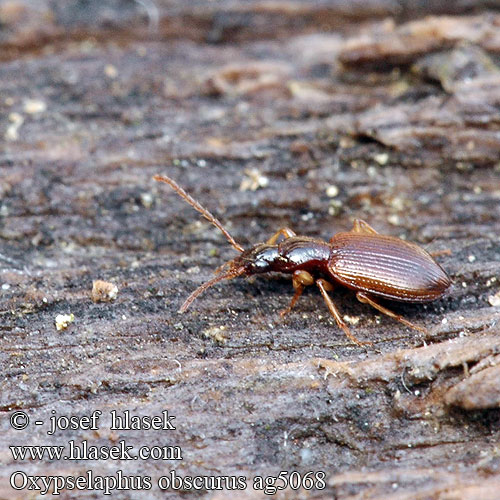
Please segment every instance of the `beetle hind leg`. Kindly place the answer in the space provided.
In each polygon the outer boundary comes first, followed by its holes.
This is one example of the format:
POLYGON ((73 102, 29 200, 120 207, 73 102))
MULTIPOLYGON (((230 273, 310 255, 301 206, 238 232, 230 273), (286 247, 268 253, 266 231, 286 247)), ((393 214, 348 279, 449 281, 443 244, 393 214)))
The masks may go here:
POLYGON ((372 298, 369 294, 362 292, 357 292, 356 296, 359 301, 363 303, 367 303, 376 309, 380 312, 400 322, 413 329, 421 332, 427 335, 428 333, 427 329, 416 325, 407 320, 403 317, 393 312, 385 307, 381 305, 372 298))
POLYGON ((451 249, 447 248, 448 249, 439 250, 431 252, 428 253, 433 257, 433 258, 445 255, 448 256, 452 255, 451 249))
POLYGON ((314 284, 314 279, 310 273, 306 271, 302 270, 298 270, 293 273, 292 281, 295 293, 288 307, 280 312, 280 315, 283 317, 291 311, 296 304, 302 293, 305 287, 314 284))
POLYGON ((367 345, 373 345, 373 342, 363 342, 357 339, 350 331, 348 327, 341 317, 339 312, 335 305, 328 294, 328 291, 333 291, 333 286, 327 281, 323 279, 318 279, 316 283, 321 293, 330 312, 336 321, 338 326, 343 330, 346 335, 351 341, 360 346, 367 345))

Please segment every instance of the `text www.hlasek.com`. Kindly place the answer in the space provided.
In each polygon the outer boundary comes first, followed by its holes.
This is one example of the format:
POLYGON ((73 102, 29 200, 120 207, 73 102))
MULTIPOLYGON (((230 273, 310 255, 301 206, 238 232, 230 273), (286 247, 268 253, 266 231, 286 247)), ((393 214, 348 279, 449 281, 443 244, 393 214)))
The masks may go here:
POLYGON ((66 448, 65 446, 10 446, 11 453, 14 460, 41 460, 45 459, 52 460, 106 460, 110 459, 115 460, 146 460, 150 459, 157 460, 182 460, 182 449, 178 446, 143 446, 138 449, 137 454, 132 453, 133 446, 127 445, 124 440, 119 441, 117 445, 111 446, 96 446, 88 445, 87 441, 85 440, 78 443, 71 439, 68 443, 67 454, 63 455, 66 448))

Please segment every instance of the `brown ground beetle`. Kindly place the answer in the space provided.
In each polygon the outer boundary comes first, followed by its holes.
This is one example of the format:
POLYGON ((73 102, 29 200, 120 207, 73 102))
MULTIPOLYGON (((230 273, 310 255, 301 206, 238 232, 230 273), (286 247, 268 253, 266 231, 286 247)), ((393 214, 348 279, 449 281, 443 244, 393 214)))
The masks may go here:
POLYGON ((413 324, 401 316, 386 308, 377 301, 377 297, 408 303, 421 303, 433 301, 442 297, 451 285, 451 279, 430 254, 418 246, 395 237, 379 234, 364 221, 356 219, 352 231, 336 233, 328 242, 319 239, 298 235, 289 228, 281 228, 265 243, 260 243, 246 250, 237 243, 217 219, 188 194, 174 181, 166 176, 156 175, 154 179, 168 184, 184 199, 220 230, 240 255, 216 269, 216 276, 199 287, 187 298, 179 311, 184 312, 201 293, 218 282, 242 275, 251 275, 270 272, 292 273, 292 281, 295 293, 288 308, 281 312, 282 317, 294 307, 306 286, 317 284, 330 312, 349 339, 359 345, 372 343, 359 341, 350 331, 328 293, 336 284, 355 290, 358 301, 369 304, 379 311, 419 331, 427 333, 426 329, 413 324))

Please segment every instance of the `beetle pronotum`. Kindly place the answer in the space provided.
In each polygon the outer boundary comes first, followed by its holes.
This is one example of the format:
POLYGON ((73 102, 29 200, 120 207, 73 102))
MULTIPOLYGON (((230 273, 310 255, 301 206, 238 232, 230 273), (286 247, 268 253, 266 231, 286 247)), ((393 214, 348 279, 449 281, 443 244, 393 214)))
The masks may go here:
POLYGON ((214 216, 187 193, 173 180, 165 176, 155 174, 154 179, 168 184, 174 191, 220 230, 231 244, 240 254, 217 269, 215 277, 198 287, 185 301, 179 311, 184 312, 201 293, 218 282, 239 276, 275 272, 291 274, 295 293, 288 308, 281 312, 282 317, 293 309, 306 286, 317 285, 330 312, 347 337, 358 345, 372 343, 359 341, 350 331, 328 293, 338 285, 354 290, 359 301, 370 305, 379 311, 416 330, 427 333, 426 329, 412 323, 379 303, 378 298, 410 303, 425 303, 441 298, 452 284, 447 274, 428 252, 417 245, 392 236, 381 235, 364 221, 357 218, 351 231, 337 233, 327 242, 320 239, 297 235, 289 228, 280 229, 264 243, 259 243, 246 250, 237 242, 214 216))

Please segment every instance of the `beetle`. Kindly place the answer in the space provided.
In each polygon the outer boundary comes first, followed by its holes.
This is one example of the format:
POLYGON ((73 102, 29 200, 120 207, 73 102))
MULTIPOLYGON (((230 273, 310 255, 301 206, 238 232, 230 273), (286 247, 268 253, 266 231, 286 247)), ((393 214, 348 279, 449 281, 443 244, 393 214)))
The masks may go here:
POLYGON ((420 332, 427 333, 426 329, 414 324, 379 303, 379 298, 408 303, 423 303, 433 301, 443 297, 452 284, 449 276, 427 251, 415 244, 395 237, 380 234, 364 221, 356 218, 351 231, 335 233, 328 242, 321 239, 298 235, 289 228, 281 228, 264 243, 259 243, 247 249, 238 244, 218 220, 172 179, 163 175, 155 175, 153 179, 167 184, 181 197, 221 231, 230 243, 241 254, 216 269, 215 277, 204 283, 191 293, 179 310, 182 314, 200 294, 220 281, 227 280, 243 275, 247 276, 271 272, 291 273, 295 293, 288 307, 281 312, 282 317, 290 312, 299 299, 305 287, 315 284, 319 289, 328 309, 338 325, 350 340, 359 345, 372 343, 359 341, 350 331, 329 294, 338 285, 353 290, 360 302, 369 304, 380 312, 420 332))

